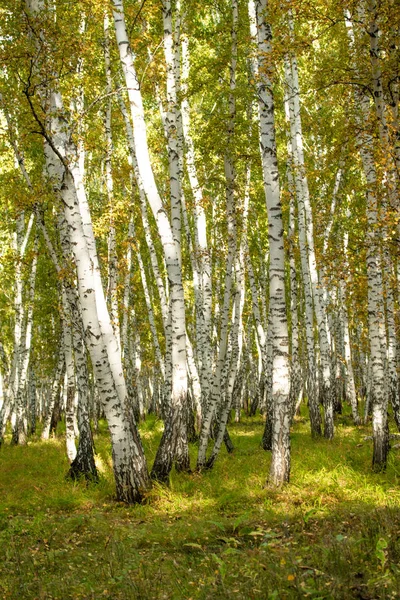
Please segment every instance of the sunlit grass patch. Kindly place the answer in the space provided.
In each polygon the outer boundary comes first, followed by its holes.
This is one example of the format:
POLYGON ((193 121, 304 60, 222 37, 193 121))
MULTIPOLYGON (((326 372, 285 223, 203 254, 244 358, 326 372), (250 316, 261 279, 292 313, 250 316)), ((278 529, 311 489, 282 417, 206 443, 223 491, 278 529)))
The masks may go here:
MULTIPOLYGON (((69 598, 163 599, 256 598, 397 598, 400 594, 400 493, 398 489, 397 449, 391 453, 386 473, 376 474, 371 471, 372 443, 363 439, 370 433, 368 428, 338 424, 334 441, 311 440, 308 421, 303 417, 295 421, 292 438, 292 478, 289 484, 278 490, 265 487, 271 455, 261 449, 262 417, 246 418, 240 424, 230 424, 230 433, 236 450, 230 456, 223 447, 213 470, 203 473, 180 474, 172 471, 170 488, 155 485, 142 506, 129 506, 115 501, 109 439, 103 422, 95 439, 98 463, 101 467, 99 485, 68 481, 65 477, 68 467, 63 440, 60 436, 45 443, 36 440, 24 448, 5 446, 0 451, 0 541, 4 550, 0 564, 0 598, 50 598, 63 600, 69 598)), ((139 425, 150 466, 162 431, 162 422, 153 417, 139 425)), ((193 467, 196 459, 196 444, 190 450, 193 467)))

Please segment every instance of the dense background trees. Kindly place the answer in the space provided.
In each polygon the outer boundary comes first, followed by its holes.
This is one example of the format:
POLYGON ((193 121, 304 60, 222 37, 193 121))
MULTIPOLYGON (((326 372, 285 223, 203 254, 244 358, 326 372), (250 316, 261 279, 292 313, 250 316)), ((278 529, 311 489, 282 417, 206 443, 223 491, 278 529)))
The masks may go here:
POLYGON ((43 437, 65 414, 71 475, 97 479, 91 430, 104 415, 110 431, 118 499, 130 502, 140 500, 153 479, 167 482, 171 469, 190 470, 188 444, 198 438, 198 470, 212 467, 223 443, 232 450, 227 424, 233 413, 240 420, 240 409, 266 414, 263 448, 273 451, 269 481, 276 486, 290 479, 290 423, 301 402, 308 404, 312 436, 333 439, 335 414, 349 404, 355 425, 371 418, 374 442, 373 465, 378 470, 385 468, 389 446, 388 409, 400 426, 398 367, 398 239, 400 140, 399 117, 399 16, 395 2, 325 3, 251 1, 210 3, 182 2, 58 2, 32 1, 6 2, 1 10, 1 290, 1 437, 10 420, 13 443, 24 444, 41 420, 43 437), (151 410, 163 418, 164 432, 150 475, 136 424, 151 410))

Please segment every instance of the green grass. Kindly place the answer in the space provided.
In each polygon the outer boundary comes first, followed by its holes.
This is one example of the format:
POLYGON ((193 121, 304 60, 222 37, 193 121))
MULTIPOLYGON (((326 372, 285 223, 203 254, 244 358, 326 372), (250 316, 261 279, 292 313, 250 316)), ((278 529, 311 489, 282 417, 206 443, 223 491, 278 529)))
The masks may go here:
MULTIPOLYGON (((213 471, 202 474, 185 475, 173 473, 170 488, 155 487, 145 505, 129 507, 115 501, 110 459, 110 447, 104 423, 95 441, 101 473, 101 484, 86 486, 84 482, 70 482, 65 479, 68 466, 62 437, 47 442, 33 441, 26 447, 2 447, 0 454, 0 598, 43 599, 211 599, 294 598, 375 599, 400 597, 400 526, 399 449, 392 450, 387 471, 380 475, 371 471, 372 442, 363 440, 371 432, 366 428, 353 428, 346 416, 338 422, 334 441, 311 440, 307 421, 301 418, 294 424, 292 439, 292 476, 290 484, 278 491, 264 488, 271 456, 260 448, 263 421, 258 417, 229 426, 236 451, 230 456, 223 449, 213 471)), ((162 424, 150 419, 140 427, 150 464, 156 450, 162 424)), ((195 464, 196 448, 192 447, 192 459, 195 464)))

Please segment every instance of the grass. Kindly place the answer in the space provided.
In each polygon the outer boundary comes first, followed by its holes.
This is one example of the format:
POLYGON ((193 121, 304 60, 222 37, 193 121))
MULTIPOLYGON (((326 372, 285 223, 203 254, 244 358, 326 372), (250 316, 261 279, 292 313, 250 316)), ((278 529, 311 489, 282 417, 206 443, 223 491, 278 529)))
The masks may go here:
MULTIPOLYGON (((68 468, 63 438, 59 437, 46 442, 33 441, 26 447, 3 446, 0 455, 0 598, 9 599, 183 599, 290 599, 301 598, 326 599, 387 599, 400 597, 400 526, 399 449, 392 450, 387 471, 376 475, 371 470, 372 443, 363 439, 371 432, 366 428, 353 428, 347 417, 339 418, 334 441, 311 440, 308 424, 304 418, 298 419, 293 428, 292 443, 292 478, 290 484, 278 491, 264 488, 270 457, 260 447, 263 424, 261 418, 255 417, 229 427, 236 451, 230 456, 223 450, 213 470, 201 475, 172 474, 170 489, 155 487, 145 505, 129 507, 115 501, 110 459, 110 447, 104 423, 95 441, 101 473, 101 484, 87 486, 82 482, 71 482, 64 479, 68 468)), ((161 424, 150 419, 140 427, 150 464, 161 433, 161 424)), ((193 465, 197 448, 192 447, 193 465)))

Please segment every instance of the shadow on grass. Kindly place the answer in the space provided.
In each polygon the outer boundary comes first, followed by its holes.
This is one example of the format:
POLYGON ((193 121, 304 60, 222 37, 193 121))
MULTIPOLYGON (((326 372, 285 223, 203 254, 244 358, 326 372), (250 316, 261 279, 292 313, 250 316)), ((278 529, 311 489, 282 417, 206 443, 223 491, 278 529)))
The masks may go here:
MULTIPOLYGON (((63 440, 55 439, 45 443, 35 442, 24 448, 2 448, 0 455, 0 542, 4 551, 0 563, 0 596, 7 598, 119 598, 123 599, 296 598, 399 598, 400 522, 400 498, 397 486, 397 469, 394 453, 386 473, 377 475, 370 470, 371 444, 362 440, 368 431, 338 424, 335 441, 311 440, 306 422, 295 423, 292 439, 292 481, 281 490, 263 489, 271 456, 260 448, 263 423, 260 417, 229 426, 236 451, 230 456, 223 450, 213 470, 202 474, 185 475, 173 473, 170 488, 154 487, 147 505, 130 507, 113 501, 113 482, 109 455, 110 444, 102 426, 95 445, 102 463, 102 480, 99 486, 87 486, 82 482, 72 483, 65 480, 67 465, 63 440)), ((156 449, 161 430, 160 423, 148 422, 140 428, 150 464, 156 449)), ((195 464, 196 446, 191 446, 191 459, 195 464)))

